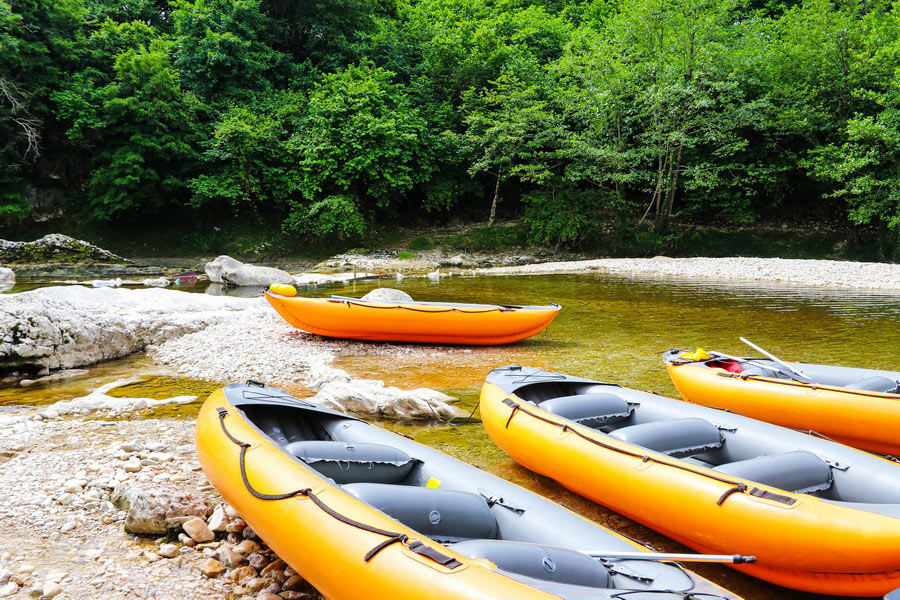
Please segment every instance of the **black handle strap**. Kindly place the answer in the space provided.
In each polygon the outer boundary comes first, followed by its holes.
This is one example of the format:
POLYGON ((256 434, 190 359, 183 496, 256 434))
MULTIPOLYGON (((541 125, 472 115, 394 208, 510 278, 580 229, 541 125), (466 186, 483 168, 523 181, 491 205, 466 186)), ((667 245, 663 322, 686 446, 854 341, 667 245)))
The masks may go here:
MULTIPOLYGON (((380 543, 366 553, 363 561, 368 562, 382 550, 395 543, 406 543, 409 539, 406 534, 384 530, 355 520, 339 513, 327 505, 308 488, 304 488, 281 494, 265 494, 252 487, 247 477, 245 456, 250 444, 237 439, 228 431, 224 421, 228 413, 224 406, 217 409, 222 430, 229 440, 241 447, 239 462, 242 480, 248 492, 256 498, 264 500, 282 500, 298 496, 309 498, 318 507, 332 517, 341 522, 359 529, 384 536, 388 539, 380 543)), ((407 545, 411 550, 451 569, 459 567, 462 563, 418 541, 414 541, 407 545), (413 548, 413 544, 418 544, 417 549, 413 548)))

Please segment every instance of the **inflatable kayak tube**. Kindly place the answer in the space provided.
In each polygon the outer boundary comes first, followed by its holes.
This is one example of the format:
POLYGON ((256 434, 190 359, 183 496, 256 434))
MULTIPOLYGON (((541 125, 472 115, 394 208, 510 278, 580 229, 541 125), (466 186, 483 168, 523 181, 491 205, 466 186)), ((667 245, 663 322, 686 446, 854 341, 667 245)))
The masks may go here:
POLYGON ((884 454, 900 455, 900 372, 791 362, 785 366, 766 358, 729 357, 710 351, 702 361, 683 358, 684 350, 670 350, 664 354, 664 362, 674 385, 683 399, 693 403, 724 409, 787 427, 813 432, 858 448, 884 454))
POLYGON ((734 566, 750 575, 793 589, 842 596, 881 596, 900 586, 900 465, 840 444, 734 414, 615 385, 527 367, 508 366, 492 371, 483 386, 480 407, 482 421, 490 437, 515 460, 535 472, 551 477, 568 488, 703 553, 738 552, 756 556, 756 563, 734 566))
POLYGON ((233 384, 213 393, 204 404, 197 419, 196 441, 200 462, 211 483, 270 547, 324 595, 333 599, 373 598, 571 600, 606 599, 639 600, 732 599, 737 597, 674 563, 657 561, 649 550, 546 499, 402 436, 296 398, 281 390, 254 384, 233 384), (640 558, 615 556, 624 552, 639 554, 640 558))
POLYGON ((322 336, 369 341, 389 341, 443 344, 498 345, 516 342, 535 335, 545 329, 557 315, 561 307, 556 304, 541 306, 524 306, 405 301, 373 301, 336 296, 325 298, 287 297, 266 290, 265 297, 280 315, 294 327, 322 336))

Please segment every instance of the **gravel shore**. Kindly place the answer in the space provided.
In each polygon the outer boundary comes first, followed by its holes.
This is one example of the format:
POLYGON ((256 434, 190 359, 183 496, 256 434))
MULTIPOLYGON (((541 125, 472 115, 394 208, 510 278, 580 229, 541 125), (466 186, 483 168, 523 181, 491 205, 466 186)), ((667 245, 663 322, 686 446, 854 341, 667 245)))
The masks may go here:
POLYGON ((851 262, 847 261, 815 260, 768 258, 678 258, 656 257, 649 259, 597 259, 577 261, 553 262, 516 266, 479 269, 477 273, 483 275, 522 275, 560 273, 580 273, 600 272, 640 274, 678 278, 697 278, 702 279, 783 283, 810 286, 822 286, 863 289, 900 290, 900 264, 851 262))

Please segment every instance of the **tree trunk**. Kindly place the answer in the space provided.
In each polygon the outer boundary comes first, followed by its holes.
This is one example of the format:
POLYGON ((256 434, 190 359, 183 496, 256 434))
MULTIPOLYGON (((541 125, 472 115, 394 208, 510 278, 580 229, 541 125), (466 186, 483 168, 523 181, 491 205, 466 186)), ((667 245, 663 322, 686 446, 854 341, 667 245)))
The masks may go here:
POLYGON ((489 219, 487 225, 489 228, 493 226, 495 220, 496 210, 497 205, 499 196, 499 191, 501 180, 501 172, 498 172, 495 186, 495 190, 491 205, 489 219))

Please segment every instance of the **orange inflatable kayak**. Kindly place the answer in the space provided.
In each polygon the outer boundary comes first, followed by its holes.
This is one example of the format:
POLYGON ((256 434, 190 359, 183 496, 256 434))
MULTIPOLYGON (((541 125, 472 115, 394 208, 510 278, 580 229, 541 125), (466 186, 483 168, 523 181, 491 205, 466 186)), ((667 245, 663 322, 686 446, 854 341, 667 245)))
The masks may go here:
POLYGON ((736 357, 698 350, 699 356, 680 350, 670 350, 664 354, 664 362, 674 385, 683 399, 693 403, 725 409, 783 426, 817 433, 864 450, 900 456, 900 372, 791 362, 785 363, 763 358, 736 357))
POLYGON ((882 596, 900 586, 900 465, 843 445, 734 414, 627 388, 528 367, 505 367, 492 371, 482 389, 480 407, 482 421, 491 438, 513 458, 527 468, 553 478, 566 487, 704 553, 738 552, 756 556, 756 563, 735 565, 737 569, 776 584, 805 591, 842 596, 882 596))
POLYGON ((516 342, 535 335, 546 328, 559 312, 560 305, 533 306, 493 305, 432 302, 372 301, 336 296, 324 298, 289 297, 267 290, 264 296, 281 316, 291 325, 308 332, 329 337, 374 341, 388 341, 476 345, 496 345, 516 342))
POLYGON ((532 600, 611 600, 618 599, 683 600, 689 596, 709 600, 731 600, 737 597, 659 555, 540 496, 395 433, 289 395, 286 391, 251 383, 230 385, 213 393, 201 409, 196 424, 196 444, 201 466, 212 484, 274 551, 329 599, 397 598, 461 600, 503 599, 532 600))

